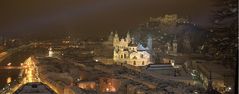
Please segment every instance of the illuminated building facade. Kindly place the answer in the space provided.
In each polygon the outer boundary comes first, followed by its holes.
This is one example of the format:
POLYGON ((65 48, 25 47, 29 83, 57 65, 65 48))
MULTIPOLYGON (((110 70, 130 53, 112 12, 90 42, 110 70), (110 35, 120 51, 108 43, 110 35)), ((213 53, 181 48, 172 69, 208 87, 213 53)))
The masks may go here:
POLYGON ((100 94, 110 93, 114 93, 118 92, 121 85, 121 81, 118 79, 113 78, 101 77, 99 80, 99 90, 100 94))
POLYGON ((96 90, 96 83, 92 81, 88 81, 90 82, 81 82, 78 84, 78 88, 79 87, 86 90, 96 90))
MULTIPOLYGON (((151 63, 150 59, 151 57, 150 53, 152 46, 152 39, 150 36, 148 39, 147 47, 145 47, 141 44, 134 41, 134 38, 130 37, 130 35, 128 32, 126 38, 121 38, 121 40, 116 32, 113 39, 114 52, 113 55, 113 59, 115 63, 120 63, 127 64, 135 66, 145 66, 151 63)), ((112 36, 112 33, 111 34, 112 36)))
POLYGON ((50 50, 48 52, 48 56, 51 57, 53 57, 53 52, 51 47, 47 50, 50 50))

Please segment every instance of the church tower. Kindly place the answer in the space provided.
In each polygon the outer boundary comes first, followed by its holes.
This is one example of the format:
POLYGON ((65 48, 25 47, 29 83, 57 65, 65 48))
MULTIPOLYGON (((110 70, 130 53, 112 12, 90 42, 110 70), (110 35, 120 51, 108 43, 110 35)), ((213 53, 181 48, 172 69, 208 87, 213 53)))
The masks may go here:
POLYGON ((152 50, 152 39, 151 35, 148 35, 147 43, 147 47, 150 49, 148 50, 152 50))
POLYGON ((3 45, 6 46, 7 46, 7 42, 5 38, 3 45))
POLYGON ((173 53, 175 53, 176 55, 177 51, 177 42, 176 38, 173 40, 172 47, 173 45, 172 49, 173 53))
POLYGON ((191 50, 191 45, 190 40, 188 36, 185 36, 183 43, 184 48, 184 52, 187 53, 191 53, 192 49, 191 50))
POLYGON ((117 45, 118 42, 119 44, 119 37, 117 32, 116 31, 113 41, 113 46, 117 45))
POLYGON ((130 34, 131 33, 127 32, 126 40, 129 44, 131 41, 131 39, 130 34))
POLYGON ((113 32, 111 32, 108 38, 108 41, 112 43, 113 42, 113 38, 114 38, 113 32))
POLYGON ((166 52, 168 54, 169 54, 171 50, 171 45, 168 41, 166 44, 166 49, 167 47, 166 52))
POLYGON ((134 44, 136 44, 135 39, 133 36, 131 39, 131 43, 134 44))
POLYGON ((49 57, 53 57, 53 53, 52 48, 51 46, 48 50, 48 55, 49 57))

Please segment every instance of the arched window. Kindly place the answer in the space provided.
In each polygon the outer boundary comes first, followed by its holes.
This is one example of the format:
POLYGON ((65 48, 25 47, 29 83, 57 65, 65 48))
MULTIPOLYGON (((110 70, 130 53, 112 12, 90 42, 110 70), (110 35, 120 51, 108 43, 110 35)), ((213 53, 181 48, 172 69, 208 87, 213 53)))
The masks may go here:
POLYGON ((123 58, 123 55, 121 55, 121 58, 123 58))
POLYGON ((143 58, 143 54, 141 54, 141 58, 143 58))
POLYGON ((133 65, 136 65, 136 61, 135 62, 134 60, 133 65))
POLYGON ((144 65, 144 61, 142 61, 142 65, 144 65))
POLYGON ((124 58, 126 58, 126 54, 124 54, 124 58))

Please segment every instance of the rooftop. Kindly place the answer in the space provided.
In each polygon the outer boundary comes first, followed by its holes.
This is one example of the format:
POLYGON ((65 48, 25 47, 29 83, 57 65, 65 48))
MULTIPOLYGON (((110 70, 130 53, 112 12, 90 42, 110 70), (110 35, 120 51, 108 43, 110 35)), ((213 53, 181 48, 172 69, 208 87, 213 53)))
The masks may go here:
POLYGON ((19 88, 14 94, 57 94, 55 92, 46 85, 42 83, 36 82, 32 83, 28 83, 19 88))

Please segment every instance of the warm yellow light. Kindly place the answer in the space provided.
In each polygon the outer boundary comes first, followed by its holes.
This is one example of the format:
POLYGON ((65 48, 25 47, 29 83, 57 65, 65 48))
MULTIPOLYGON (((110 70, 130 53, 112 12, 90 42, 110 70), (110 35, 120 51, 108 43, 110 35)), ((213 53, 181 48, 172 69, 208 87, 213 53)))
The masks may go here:
POLYGON ((11 66, 11 63, 8 63, 7 66, 11 66))
POLYGON ((106 88, 106 91, 109 92, 109 88, 106 88))
POLYGON ((11 83, 11 77, 8 77, 7 80, 7 84, 11 83))
POLYGON ((174 63, 170 63, 172 64, 173 67, 174 65, 174 63))

